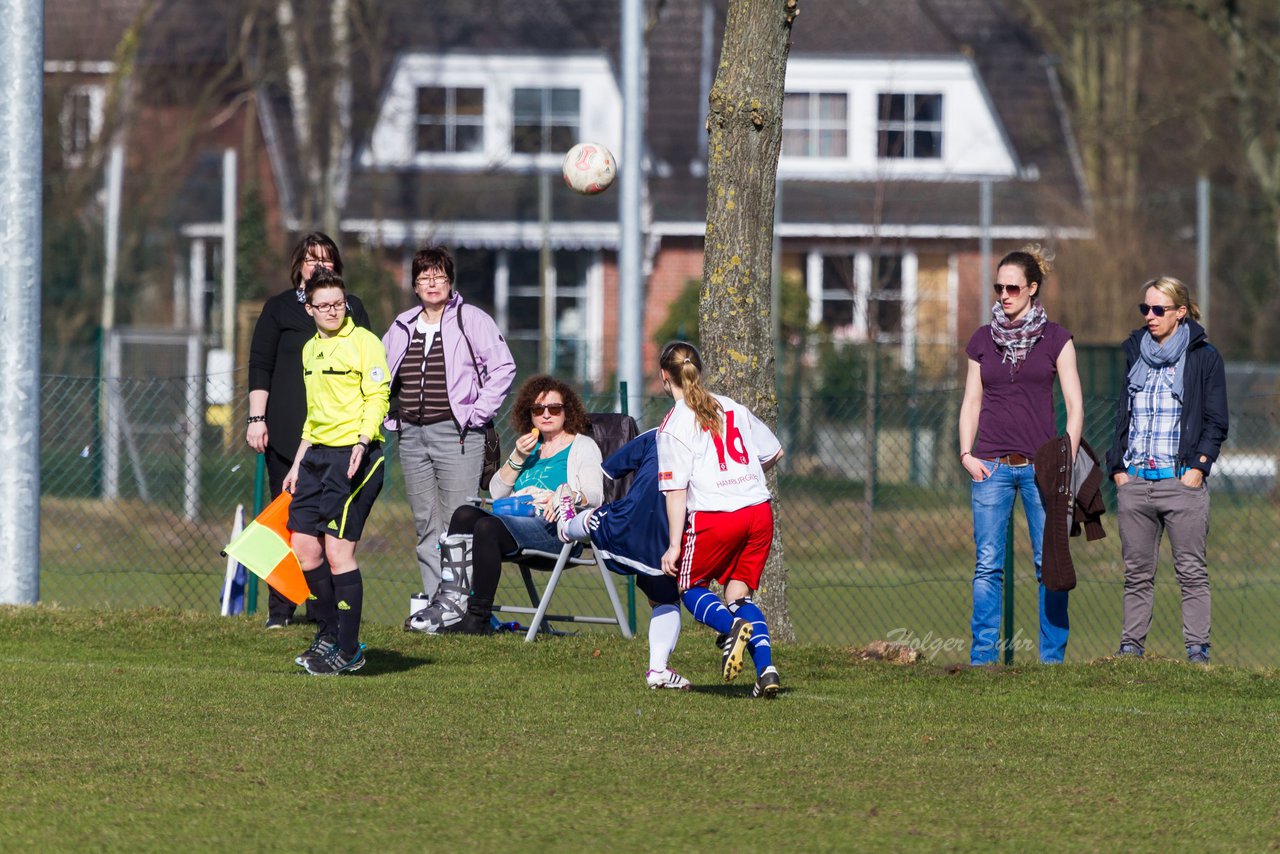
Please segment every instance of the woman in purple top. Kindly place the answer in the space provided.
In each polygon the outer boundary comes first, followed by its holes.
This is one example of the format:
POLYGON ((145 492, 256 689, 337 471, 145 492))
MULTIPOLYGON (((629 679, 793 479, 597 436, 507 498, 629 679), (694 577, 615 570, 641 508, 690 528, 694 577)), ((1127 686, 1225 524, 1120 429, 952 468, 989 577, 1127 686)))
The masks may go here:
MULTIPOLYGON (((1005 549, 1015 496, 1021 494, 1039 581, 1045 512, 1036 485, 1032 458, 1039 447, 1056 436, 1052 385, 1056 375, 1061 386, 1073 456, 1078 449, 1083 425, 1082 394, 1070 332, 1049 320, 1037 294, 1050 267, 1037 245, 1007 254, 998 264, 991 323, 976 330, 966 348, 968 371, 959 420, 960 462, 970 476, 976 553, 973 594, 971 665, 995 663, 998 657, 1005 549)), ((1069 633, 1067 592, 1051 592, 1039 585, 1039 653, 1042 663, 1062 662, 1069 633)))

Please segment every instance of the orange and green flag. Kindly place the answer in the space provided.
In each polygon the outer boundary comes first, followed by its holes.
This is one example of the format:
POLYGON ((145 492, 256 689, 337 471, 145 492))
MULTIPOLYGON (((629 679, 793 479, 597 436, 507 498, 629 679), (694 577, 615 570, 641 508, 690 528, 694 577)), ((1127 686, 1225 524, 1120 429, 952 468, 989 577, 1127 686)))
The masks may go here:
POLYGON ((287 524, 291 493, 281 492, 224 550, 225 554, 234 558, 282 595, 296 604, 304 603, 310 594, 298 560, 290 545, 290 534, 287 524))

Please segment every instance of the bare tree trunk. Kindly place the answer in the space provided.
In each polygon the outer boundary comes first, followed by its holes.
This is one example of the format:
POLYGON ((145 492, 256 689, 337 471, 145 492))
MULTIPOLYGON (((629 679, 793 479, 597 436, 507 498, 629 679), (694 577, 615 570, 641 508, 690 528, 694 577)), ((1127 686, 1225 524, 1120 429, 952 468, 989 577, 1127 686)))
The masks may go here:
MULTIPOLYGON (((777 164, 781 146, 783 95, 791 25, 798 11, 798 0, 730 0, 720 62, 710 95, 707 216, 700 326, 711 386, 744 404, 775 428, 777 420, 774 344, 770 292, 777 164)), ((774 545, 759 592, 760 604, 768 612, 773 636, 786 640, 795 639, 786 600, 786 580, 780 526, 780 507, 775 503, 774 545)), ((776 487, 776 476, 770 476, 771 487, 776 487)))
POLYGON ((339 232, 339 213, 344 205, 349 178, 349 164, 352 146, 351 137, 352 82, 351 77, 351 42, 349 18, 349 0, 333 0, 331 8, 331 29, 333 44, 333 102, 335 125, 330 131, 328 163, 328 176, 322 196, 324 201, 322 219, 327 233, 336 237, 339 232))
MULTIPOLYGON (((1048 48, 1062 59, 1061 71, 1073 96, 1073 117, 1079 136, 1081 161, 1088 189, 1100 203, 1103 218, 1115 210, 1122 218, 1137 209, 1138 175, 1139 96, 1143 65, 1144 25, 1140 0, 1079 0, 1066 16, 1043 0, 1020 0, 1020 4, 1048 48)), ((1107 233, 1111 227, 1104 222, 1102 232, 1107 233)))
POLYGON ((1230 64, 1230 92, 1236 108, 1237 126, 1248 166, 1261 191, 1271 215, 1276 239, 1272 250, 1277 266, 1280 271, 1280 146, 1275 131, 1280 110, 1280 98, 1276 94, 1274 69, 1280 67, 1280 49, 1258 33, 1267 31, 1253 22, 1246 22, 1239 0, 1222 0, 1216 4, 1188 0, 1184 7, 1204 22, 1225 44, 1230 64))
POLYGON ((309 99, 312 93, 311 81, 299 38, 298 24, 291 0, 279 0, 276 9, 286 67, 286 78, 295 135, 297 141, 302 185, 299 215, 304 228, 316 218, 315 202, 322 179, 318 148, 313 132, 313 121, 309 99))

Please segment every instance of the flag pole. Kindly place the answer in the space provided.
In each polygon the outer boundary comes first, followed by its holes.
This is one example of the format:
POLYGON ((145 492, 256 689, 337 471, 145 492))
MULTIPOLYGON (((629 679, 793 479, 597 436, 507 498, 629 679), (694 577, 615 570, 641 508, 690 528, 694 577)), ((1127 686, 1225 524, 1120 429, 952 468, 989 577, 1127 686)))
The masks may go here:
MULTIPOLYGON (((266 473, 265 455, 262 453, 257 454, 254 480, 253 513, 255 519, 262 512, 264 505, 264 500, 266 473)), ((245 614, 252 615, 256 613, 258 594, 258 579, 256 574, 249 572, 246 591, 245 614)))
MULTIPOLYGON (((231 612, 231 598, 237 562, 233 557, 228 556, 224 579, 221 603, 221 616, 229 616, 231 612)), ((243 505, 237 504, 230 538, 233 542, 239 536, 243 529, 243 505)))

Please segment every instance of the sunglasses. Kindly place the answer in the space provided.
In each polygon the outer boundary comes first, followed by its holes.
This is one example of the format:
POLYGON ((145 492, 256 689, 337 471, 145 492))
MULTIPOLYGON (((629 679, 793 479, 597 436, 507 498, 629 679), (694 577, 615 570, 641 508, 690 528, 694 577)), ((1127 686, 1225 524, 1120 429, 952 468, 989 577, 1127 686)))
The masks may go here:
POLYGON ((531 406, 530 411, 533 416, 541 416, 544 412, 548 412, 555 417, 563 413, 564 407, 564 403, 554 403, 550 404, 535 404, 531 406))
POLYGON ((997 283, 993 285, 993 289, 996 295, 1000 296, 1002 292, 1007 293, 1009 297, 1017 298, 1023 289, 1022 285, 1004 285, 997 283))
POLYGON ((1149 312, 1158 318, 1162 318, 1169 312, 1176 312, 1178 306, 1149 305, 1145 303, 1138 304, 1139 313, 1145 317, 1149 312))

